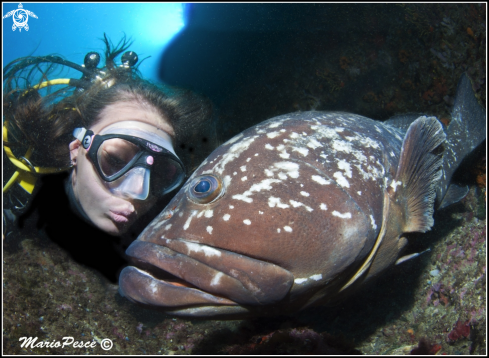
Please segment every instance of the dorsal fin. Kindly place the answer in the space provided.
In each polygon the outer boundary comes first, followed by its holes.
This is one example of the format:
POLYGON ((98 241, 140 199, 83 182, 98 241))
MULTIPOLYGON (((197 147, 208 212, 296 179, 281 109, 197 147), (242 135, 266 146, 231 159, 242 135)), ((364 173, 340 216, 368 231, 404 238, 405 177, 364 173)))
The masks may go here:
POLYGON ((420 117, 425 116, 425 114, 417 113, 407 113, 403 114, 399 114, 394 116, 382 123, 386 125, 400 129, 405 133, 407 131, 409 127, 416 119, 420 117))
POLYGON ((443 161, 443 175, 437 187, 437 203, 439 208, 443 203, 447 207, 446 203, 452 198, 444 199, 447 194, 453 195, 453 192, 448 193, 451 179, 453 174, 467 155, 486 139, 486 111, 478 102, 473 91, 471 82, 467 75, 463 73, 458 86, 450 123, 446 131, 447 138, 445 146, 446 148, 443 161))
POLYGON ((434 202, 436 194, 436 183, 441 177, 442 154, 437 150, 446 138, 441 123, 434 117, 421 116, 410 125, 403 142, 398 169, 395 178, 388 189, 390 195, 404 208, 404 215, 403 232, 426 232, 432 227, 433 223, 434 202))
POLYGON ((469 187, 467 186, 459 186, 455 184, 451 183, 453 184, 450 184, 446 193, 442 201, 439 205, 438 209, 441 209, 446 207, 461 200, 462 199, 467 195, 469 191, 469 187))

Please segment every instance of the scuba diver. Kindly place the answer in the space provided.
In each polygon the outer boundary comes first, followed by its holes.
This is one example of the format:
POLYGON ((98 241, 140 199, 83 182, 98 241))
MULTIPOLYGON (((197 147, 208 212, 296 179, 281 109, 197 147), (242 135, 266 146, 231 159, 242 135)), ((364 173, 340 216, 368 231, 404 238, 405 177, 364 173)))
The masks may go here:
POLYGON ((88 52, 81 66, 57 56, 24 57, 14 60, 4 68, 3 108, 4 112, 3 135, 4 157, 4 163, 3 212, 3 228, 4 240, 17 230, 43 228, 47 237, 69 251, 75 260, 98 269, 115 282, 113 269, 103 272, 105 264, 112 260, 119 270, 125 262, 120 254, 125 247, 113 247, 114 242, 121 244, 121 237, 129 244, 149 222, 159 213, 195 167, 217 146, 212 106, 209 100, 189 91, 156 85, 140 77, 137 53, 127 50, 131 44, 125 37, 114 47, 104 33, 105 53, 105 66, 99 69, 100 55, 96 52, 88 52), (60 72, 74 69, 82 73, 81 78, 58 78, 60 72), (116 65, 116 58, 121 55, 121 65, 116 65), (111 235, 104 241, 103 232, 111 235))

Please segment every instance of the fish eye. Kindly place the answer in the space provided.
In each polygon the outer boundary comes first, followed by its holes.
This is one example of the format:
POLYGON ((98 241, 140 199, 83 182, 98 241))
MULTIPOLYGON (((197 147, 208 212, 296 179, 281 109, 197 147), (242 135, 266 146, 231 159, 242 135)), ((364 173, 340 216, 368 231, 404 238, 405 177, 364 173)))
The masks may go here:
POLYGON ((203 175, 197 177, 193 179, 189 187, 188 192, 188 196, 190 200, 196 203, 201 204, 206 204, 211 202, 215 200, 220 197, 224 193, 224 189, 222 185, 222 181, 217 177, 213 175, 203 175))

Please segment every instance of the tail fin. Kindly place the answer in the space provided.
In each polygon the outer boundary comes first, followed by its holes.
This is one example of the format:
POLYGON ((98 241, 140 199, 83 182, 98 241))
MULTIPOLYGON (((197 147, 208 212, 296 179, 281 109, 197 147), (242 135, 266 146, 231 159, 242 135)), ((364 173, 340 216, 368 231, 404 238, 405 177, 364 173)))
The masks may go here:
POLYGON ((449 193, 462 193, 464 190, 449 190, 450 181, 454 172, 465 157, 481 143, 486 139, 486 117, 484 108, 480 106, 475 97, 472 88, 470 80, 465 73, 463 74, 459 83, 457 90, 454 106, 452 110, 452 119, 446 131, 446 136, 445 150, 443 154, 443 169, 439 184, 437 187, 436 207, 441 208, 453 202, 455 198, 449 193))

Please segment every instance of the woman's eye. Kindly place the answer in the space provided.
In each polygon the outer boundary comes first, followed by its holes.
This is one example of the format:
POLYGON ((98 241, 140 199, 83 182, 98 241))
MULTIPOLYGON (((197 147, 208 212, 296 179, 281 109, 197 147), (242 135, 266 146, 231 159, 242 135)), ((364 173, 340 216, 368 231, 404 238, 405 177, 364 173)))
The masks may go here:
POLYGON ((217 177, 213 175, 204 175, 193 179, 189 187, 188 191, 188 195, 191 200, 196 203, 201 204, 206 204, 211 202, 222 195, 224 191, 221 180, 217 177))
POLYGON ((115 165, 119 164, 123 164, 125 162, 122 159, 116 156, 110 154, 106 154, 106 160, 110 163, 115 165))
POLYGON ((100 161, 101 168, 105 175, 111 175, 115 174, 125 167, 127 163, 127 162, 124 158, 120 158, 119 156, 111 154, 107 152, 103 152, 102 157, 100 161))

